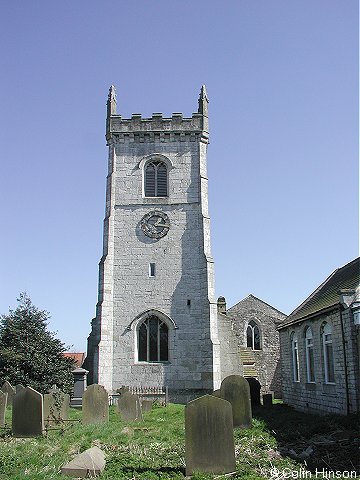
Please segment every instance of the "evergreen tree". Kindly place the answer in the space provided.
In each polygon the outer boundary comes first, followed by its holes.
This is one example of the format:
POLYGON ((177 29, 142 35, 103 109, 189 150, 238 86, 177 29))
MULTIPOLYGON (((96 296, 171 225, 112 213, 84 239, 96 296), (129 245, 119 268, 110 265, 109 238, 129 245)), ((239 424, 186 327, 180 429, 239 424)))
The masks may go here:
POLYGON ((8 315, 1 315, 0 320, 0 386, 7 379, 13 386, 19 383, 33 388, 42 393, 46 393, 55 384, 66 393, 71 393, 73 382, 73 376, 71 372, 74 368, 74 361, 62 355, 67 349, 60 340, 55 338, 55 334, 47 330, 48 321, 50 317, 48 312, 37 309, 32 303, 26 293, 21 293, 16 310, 10 310, 8 315))

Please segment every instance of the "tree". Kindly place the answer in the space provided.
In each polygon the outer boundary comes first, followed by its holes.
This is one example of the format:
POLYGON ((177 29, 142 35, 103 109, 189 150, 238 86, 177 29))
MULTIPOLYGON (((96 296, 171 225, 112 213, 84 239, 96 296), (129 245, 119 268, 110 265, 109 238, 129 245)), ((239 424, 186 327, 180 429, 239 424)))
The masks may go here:
POLYGON ((50 317, 48 312, 40 310, 34 306, 26 293, 21 293, 16 310, 9 310, 9 314, 0 316, 0 385, 7 379, 12 385, 21 384, 31 387, 42 393, 46 393, 55 384, 66 393, 71 393, 73 384, 73 377, 71 372, 74 368, 74 361, 62 355, 67 349, 59 339, 55 338, 55 334, 47 330, 48 321, 50 317))

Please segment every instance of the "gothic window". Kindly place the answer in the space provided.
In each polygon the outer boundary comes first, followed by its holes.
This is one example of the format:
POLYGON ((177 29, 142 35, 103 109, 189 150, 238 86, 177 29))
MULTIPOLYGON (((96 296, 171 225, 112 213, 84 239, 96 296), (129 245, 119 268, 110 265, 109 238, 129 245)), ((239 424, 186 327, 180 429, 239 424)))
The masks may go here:
POLYGON ((251 320, 248 325, 246 334, 247 338, 247 347, 249 347, 253 349, 254 350, 260 350, 261 348, 260 335, 260 331, 258 326, 254 320, 251 320))
POLYGON ((146 164, 144 171, 144 187, 145 197, 168 197, 168 178, 167 167, 165 163, 161 161, 155 160, 157 161, 151 161, 146 164))
POLYGON ((312 331, 310 327, 308 327, 305 332, 305 338, 306 358, 306 362, 307 382, 310 383, 314 383, 315 381, 315 371, 314 354, 314 350, 313 335, 312 331))
POLYGON ((322 328, 322 337, 323 355, 324 371, 324 375, 325 383, 335 383, 334 364, 333 350, 332 339, 332 329, 330 324, 325 323, 322 328))
POLYGON ((296 334, 293 332, 291 335, 291 348, 292 364, 293 380, 294 382, 298 382, 300 381, 299 372, 299 361, 298 344, 298 340, 296 334))
POLYGON ((168 361, 168 326, 155 315, 151 315, 140 324, 138 331, 138 360, 146 362, 163 362, 168 361))

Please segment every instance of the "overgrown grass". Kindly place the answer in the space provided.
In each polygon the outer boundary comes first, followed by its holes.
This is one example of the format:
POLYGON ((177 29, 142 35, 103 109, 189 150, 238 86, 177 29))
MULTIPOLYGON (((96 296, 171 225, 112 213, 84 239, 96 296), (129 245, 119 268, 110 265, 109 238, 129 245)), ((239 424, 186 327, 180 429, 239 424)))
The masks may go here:
MULTIPOLYGON (((95 445, 103 449, 106 455, 106 467, 100 478, 107 479, 155 480, 184 479, 185 474, 184 447, 184 406, 172 404, 166 407, 156 407, 150 412, 144 414, 144 423, 127 423, 120 420, 114 408, 110 408, 110 423, 103 425, 83 425, 79 422, 69 423, 64 432, 53 430, 43 437, 27 439, 16 439, 11 436, 9 429, 2 430, 0 441, 0 480, 35 479, 65 479, 60 473, 61 466, 70 460, 77 454, 95 445)), ((312 435, 328 432, 329 419, 300 414, 282 405, 275 405, 270 409, 259 408, 254 411, 253 428, 246 430, 235 429, 234 433, 236 456, 236 474, 230 478, 253 480, 270 478, 275 467, 279 473, 284 470, 296 472, 305 467, 282 452, 283 446, 289 443, 296 448, 296 438, 301 448, 312 435)), ((332 427, 336 429, 347 429, 346 419, 332 417, 332 427)), ((71 420, 81 420, 81 412, 71 409, 71 420)), ((197 480, 213 479, 213 476, 199 473, 193 477, 197 480)), ((10 427, 11 419, 11 410, 7 414, 7 421, 10 427)))

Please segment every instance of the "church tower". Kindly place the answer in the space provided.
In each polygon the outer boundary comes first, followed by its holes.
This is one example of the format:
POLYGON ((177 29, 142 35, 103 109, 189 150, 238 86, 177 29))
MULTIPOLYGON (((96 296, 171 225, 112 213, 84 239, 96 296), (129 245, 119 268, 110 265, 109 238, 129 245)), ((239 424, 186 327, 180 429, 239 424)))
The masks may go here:
POLYGON ((107 102, 106 138, 109 149, 103 255, 99 265, 99 292, 96 316, 92 322, 92 331, 88 339, 88 350, 86 366, 90 371, 90 382, 102 384, 110 393, 123 386, 168 386, 171 401, 184 401, 218 387, 220 382, 220 357, 217 318, 217 306, 215 301, 213 260, 210 249, 210 222, 208 210, 207 148, 208 144, 208 101, 205 85, 201 89, 198 112, 187 118, 175 112, 170 119, 157 112, 150 118, 142 118, 140 114, 133 114, 130 119, 122 118, 116 111, 117 102, 115 88, 111 86, 107 102))

